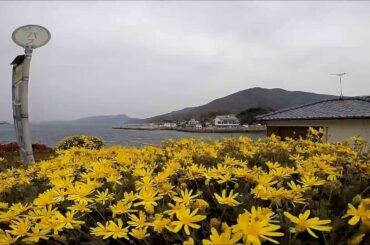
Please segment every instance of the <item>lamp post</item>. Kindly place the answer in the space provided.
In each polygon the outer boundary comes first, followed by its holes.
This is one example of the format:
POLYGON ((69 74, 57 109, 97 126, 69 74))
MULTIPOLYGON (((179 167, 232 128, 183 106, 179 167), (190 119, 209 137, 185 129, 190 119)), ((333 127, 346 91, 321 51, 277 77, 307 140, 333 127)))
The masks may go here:
POLYGON ((20 147, 20 156, 24 163, 34 162, 34 158, 32 148, 30 129, 29 124, 28 101, 28 92, 29 74, 32 55, 34 49, 42 46, 49 42, 51 36, 49 31, 44 27, 36 25, 28 25, 17 28, 12 35, 12 40, 18 45, 25 49, 25 54, 16 57, 10 65, 13 65, 12 88, 12 101, 14 124, 17 141, 20 147))

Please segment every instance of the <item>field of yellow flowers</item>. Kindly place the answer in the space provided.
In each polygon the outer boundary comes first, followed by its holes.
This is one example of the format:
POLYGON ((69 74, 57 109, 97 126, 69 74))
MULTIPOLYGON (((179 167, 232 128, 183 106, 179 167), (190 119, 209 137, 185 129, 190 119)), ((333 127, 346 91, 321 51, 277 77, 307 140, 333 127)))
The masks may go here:
POLYGON ((315 131, 308 139, 281 141, 275 137, 253 141, 246 137, 221 139, 216 141, 196 139, 168 140, 160 145, 140 148, 115 146, 98 150, 75 148, 58 152, 55 158, 24 167, 8 169, 0 173, 0 244, 23 243, 62 244, 251 244, 369 244, 370 222, 370 201, 369 194, 370 158, 364 151, 362 143, 323 143, 315 131))

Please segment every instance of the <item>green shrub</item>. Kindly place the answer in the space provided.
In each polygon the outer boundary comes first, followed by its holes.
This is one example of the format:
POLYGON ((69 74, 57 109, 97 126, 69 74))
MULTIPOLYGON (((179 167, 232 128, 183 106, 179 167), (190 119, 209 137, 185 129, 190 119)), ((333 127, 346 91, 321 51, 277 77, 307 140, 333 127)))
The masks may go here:
POLYGON ((69 149, 73 147, 79 147, 89 149, 98 149, 102 148, 105 144, 103 140, 99 138, 94 136, 79 135, 75 135, 73 136, 65 137, 57 143, 57 149, 60 150, 65 150, 69 149))

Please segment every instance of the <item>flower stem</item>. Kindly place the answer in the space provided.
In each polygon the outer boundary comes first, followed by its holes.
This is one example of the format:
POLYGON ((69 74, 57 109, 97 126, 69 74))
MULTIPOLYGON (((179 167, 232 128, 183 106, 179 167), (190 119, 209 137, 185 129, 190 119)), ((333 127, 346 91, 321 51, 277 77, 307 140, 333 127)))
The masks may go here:
POLYGON ((227 207, 226 204, 224 208, 220 219, 222 223, 222 220, 226 211, 227 207))

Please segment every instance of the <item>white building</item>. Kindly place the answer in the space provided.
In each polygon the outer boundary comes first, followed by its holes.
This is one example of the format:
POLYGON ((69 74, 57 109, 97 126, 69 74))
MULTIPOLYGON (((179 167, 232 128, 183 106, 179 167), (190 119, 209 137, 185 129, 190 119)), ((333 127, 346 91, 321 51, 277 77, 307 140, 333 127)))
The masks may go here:
POLYGON ((203 128, 202 124, 196 124, 195 127, 197 129, 202 129, 203 128))
POLYGON ((200 124, 200 121, 199 121, 194 118, 193 118, 187 122, 187 126, 190 127, 195 128, 196 126, 196 125, 200 124))
POLYGON ((163 127, 168 128, 173 128, 177 127, 177 123, 173 122, 165 122, 163 125, 163 127))
POLYGON ((300 136, 305 137, 309 127, 324 129, 324 139, 329 142, 336 142, 345 140, 353 136, 360 136, 370 142, 370 97, 345 97, 321 101, 300 106, 281 110, 256 117, 260 120, 266 122, 267 126, 267 136, 274 134, 283 138, 288 137, 296 138, 300 136))
POLYGON ((240 123, 238 119, 235 115, 218 115, 220 116, 216 116, 216 117, 214 120, 214 125, 217 127, 236 127, 240 126, 240 123))

